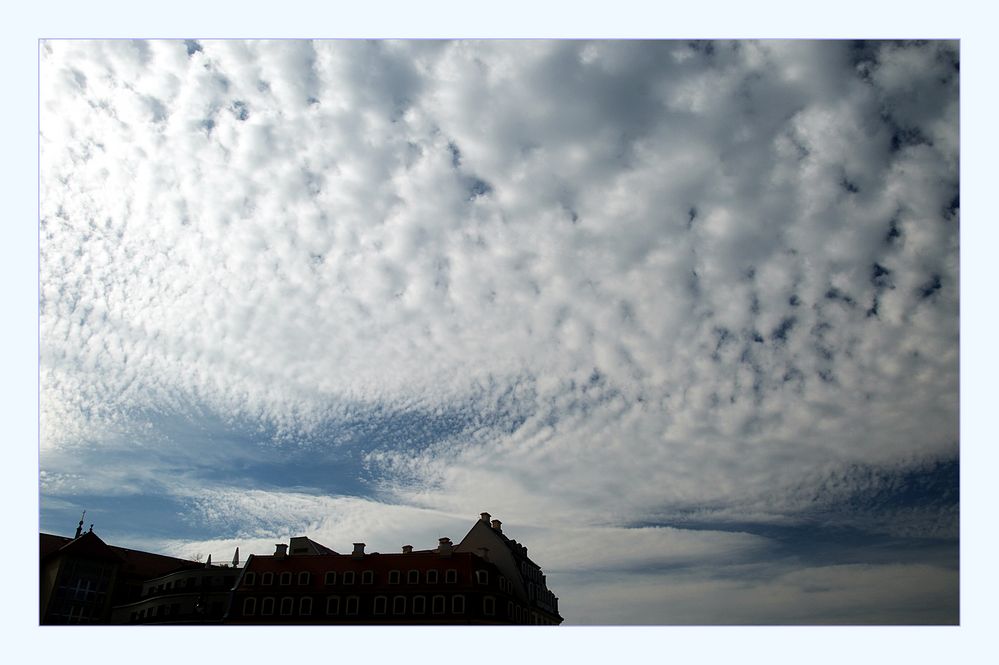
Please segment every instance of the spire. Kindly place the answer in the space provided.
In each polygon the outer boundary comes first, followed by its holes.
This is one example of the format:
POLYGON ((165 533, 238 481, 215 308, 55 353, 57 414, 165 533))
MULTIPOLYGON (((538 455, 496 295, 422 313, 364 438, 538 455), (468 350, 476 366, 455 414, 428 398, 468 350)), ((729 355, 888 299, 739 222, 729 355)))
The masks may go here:
POLYGON ((237 546, 235 550, 235 553, 232 561, 232 565, 234 568, 239 566, 239 547, 237 546))
POLYGON ((205 568, 210 568, 212 564, 211 563, 211 554, 209 554, 206 561, 205 568))
POLYGON ((86 510, 84 510, 82 514, 75 533, 75 538, 79 538, 82 534, 83 526, 86 510))

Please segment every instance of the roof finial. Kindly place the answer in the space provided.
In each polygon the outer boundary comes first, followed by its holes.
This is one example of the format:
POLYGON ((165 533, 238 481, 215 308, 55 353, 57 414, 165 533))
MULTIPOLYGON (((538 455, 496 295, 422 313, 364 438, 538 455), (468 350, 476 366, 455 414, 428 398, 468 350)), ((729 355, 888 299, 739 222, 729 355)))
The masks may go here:
POLYGON ((75 538, 79 538, 82 534, 83 526, 86 510, 84 510, 82 514, 75 534, 75 538))
POLYGON ((232 562, 232 566, 234 567, 238 567, 239 563, 239 547, 237 546, 235 550, 235 553, 232 562))

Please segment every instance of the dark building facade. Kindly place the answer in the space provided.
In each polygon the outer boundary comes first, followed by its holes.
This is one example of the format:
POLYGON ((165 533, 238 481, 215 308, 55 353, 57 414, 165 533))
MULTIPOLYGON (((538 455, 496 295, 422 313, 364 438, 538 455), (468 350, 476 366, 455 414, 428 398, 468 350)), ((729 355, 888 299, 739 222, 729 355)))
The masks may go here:
POLYGON ((278 544, 273 555, 250 555, 237 583, 224 623, 241 624, 395 624, 415 625, 436 624, 516 624, 557 625, 563 621, 558 613, 557 598, 548 589, 541 568, 528 558, 526 548, 503 535, 500 523, 485 513, 456 547, 449 538, 441 538, 436 549, 417 551, 407 545, 398 553, 366 553, 364 543, 355 543, 352 554, 340 554, 306 538, 292 538, 290 545, 278 544))
POLYGON ((108 545, 91 530, 83 533, 82 520, 74 538, 41 533, 40 538, 40 569, 39 618, 40 624, 107 624, 112 622, 112 607, 133 601, 141 597, 144 581, 174 571, 202 567, 199 563, 162 555, 108 545))
POLYGON ((365 552, 365 543, 355 543, 351 554, 341 554, 306 537, 293 537, 288 545, 279 544, 272 555, 249 555, 244 567, 238 567, 238 548, 231 566, 206 564, 107 545, 91 531, 71 538, 41 534, 41 568, 40 621, 44 624, 75 623, 108 624, 284 624, 481 625, 487 624, 560 625, 557 597, 548 589, 542 569, 527 556, 527 548, 503 534, 500 522, 483 513, 459 544, 442 537, 435 549, 415 550, 409 544, 396 553, 365 552))

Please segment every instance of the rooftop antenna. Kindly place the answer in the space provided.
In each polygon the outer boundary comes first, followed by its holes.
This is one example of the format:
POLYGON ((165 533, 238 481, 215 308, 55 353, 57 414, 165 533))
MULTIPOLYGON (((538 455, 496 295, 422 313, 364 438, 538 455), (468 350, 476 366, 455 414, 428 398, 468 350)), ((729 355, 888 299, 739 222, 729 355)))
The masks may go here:
POLYGON ((86 510, 84 510, 82 514, 75 534, 75 538, 79 538, 82 534, 83 527, 86 510))

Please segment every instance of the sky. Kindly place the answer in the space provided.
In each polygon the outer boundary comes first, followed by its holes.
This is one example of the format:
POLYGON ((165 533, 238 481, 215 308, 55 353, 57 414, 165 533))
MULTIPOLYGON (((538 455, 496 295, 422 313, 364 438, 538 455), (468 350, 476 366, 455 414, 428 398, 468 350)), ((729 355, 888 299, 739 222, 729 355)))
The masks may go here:
POLYGON ((39 44, 39 528, 70 536, 84 508, 98 535, 113 544, 189 557, 273 552, 273 544, 303 534, 342 552, 361 540, 376 552, 433 546, 441 535, 458 540, 483 510, 492 513, 544 569, 567 625, 952 624, 959 622, 959 51, 957 41, 437 41, 42 40, 39 44))

